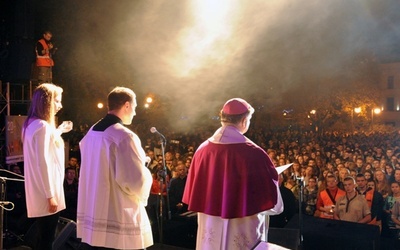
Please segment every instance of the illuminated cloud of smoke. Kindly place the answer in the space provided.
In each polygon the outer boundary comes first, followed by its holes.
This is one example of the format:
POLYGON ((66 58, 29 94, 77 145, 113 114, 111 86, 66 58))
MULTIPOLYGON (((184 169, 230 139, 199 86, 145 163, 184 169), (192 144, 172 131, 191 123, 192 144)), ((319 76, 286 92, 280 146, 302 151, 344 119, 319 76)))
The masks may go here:
MULTIPOLYGON (((95 2, 72 1, 66 5, 77 9, 68 13, 74 16, 74 25, 68 24, 63 39, 67 40, 69 35, 76 38, 67 45, 74 49, 65 57, 67 65, 76 65, 77 57, 84 67, 74 69, 74 73, 92 84, 102 84, 107 87, 122 83, 129 83, 141 94, 154 93, 171 105, 169 124, 178 124, 177 115, 183 115, 195 123, 197 118, 205 114, 216 114, 226 99, 233 97, 243 97, 256 104, 269 108, 281 102, 281 93, 294 86, 305 84, 314 78, 333 77, 340 74, 344 63, 362 51, 372 52, 379 56, 399 40, 400 28, 399 22, 400 4, 393 0, 379 1, 349 1, 321 0, 301 1, 279 0, 267 1, 263 0, 245 1, 234 0, 208 1, 111 1, 104 0, 95 2)), ((83 81, 81 88, 86 86, 83 81)))

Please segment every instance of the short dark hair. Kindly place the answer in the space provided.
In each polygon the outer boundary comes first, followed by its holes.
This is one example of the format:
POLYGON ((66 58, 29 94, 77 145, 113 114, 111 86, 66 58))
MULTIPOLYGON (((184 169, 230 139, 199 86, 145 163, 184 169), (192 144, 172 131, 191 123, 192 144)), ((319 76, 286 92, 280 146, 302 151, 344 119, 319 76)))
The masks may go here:
POLYGON ((345 181, 351 180, 354 184, 355 183, 355 179, 351 176, 348 176, 344 178, 344 182, 345 181))
POLYGON ((391 185, 394 183, 398 184, 400 187, 400 183, 394 180, 390 182, 390 186, 391 185))
POLYGON ((250 110, 242 114, 235 115, 231 115, 225 114, 222 110, 220 113, 221 122, 234 124, 238 124, 242 119, 246 117, 250 114, 250 110))
POLYGON ((65 168, 65 174, 70 170, 74 171, 75 173, 75 169, 72 167, 69 167, 65 168))
POLYGON ((365 174, 359 173, 356 175, 356 178, 360 178, 361 177, 366 179, 364 175, 365 174))
POLYGON ((326 179, 331 178, 335 179, 336 182, 337 180, 337 178, 335 174, 330 174, 328 173, 326 177, 326 179))
POLYGON ((310 178, 309 176, 309 180, 313 179, 316 183, 317 181, 317 177, 315 176, 311 176, 310 178))
POLYGON ((120 109, 126 102, 132 103, 135 97, 136 97, 135 93, 131 90, 127 88, 123 87, 115 87, 108 95, 108 107, 109 111, 114 110, 120 109))

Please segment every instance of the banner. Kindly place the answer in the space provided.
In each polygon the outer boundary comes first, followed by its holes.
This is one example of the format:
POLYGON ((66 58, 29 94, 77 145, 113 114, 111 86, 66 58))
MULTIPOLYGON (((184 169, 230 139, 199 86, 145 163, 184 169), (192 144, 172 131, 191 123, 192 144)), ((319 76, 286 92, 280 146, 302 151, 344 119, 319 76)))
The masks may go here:
POLYGON ((24 123, 26 119, 26 116, 6 116, 6 164, 11 164, 23 161, 23 149, 21 137, 22 128, 24 123))

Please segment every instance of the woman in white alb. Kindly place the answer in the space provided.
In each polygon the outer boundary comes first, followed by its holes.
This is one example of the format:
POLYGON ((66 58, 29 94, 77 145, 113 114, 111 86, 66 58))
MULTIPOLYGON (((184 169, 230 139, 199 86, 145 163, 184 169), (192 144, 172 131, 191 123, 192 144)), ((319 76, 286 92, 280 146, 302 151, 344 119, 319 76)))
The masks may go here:
POLYGON ((43 250, 52 249, 52 243, 54 239, 55 232, 59 217, 59 212, 65 208, 65 203, 63 187, 64 173, 64 143, 60 133, 69 132, 72 128, 72 123, 68 121, 63 122, 57 129, 55 125, 55 115, 62 107, 61 101, 63 89, 53 84, 45 83, 38 86, 33 93, 31 104, 28 115, 23 127, 22 134, 24 161, 25 189, 28 217, 32 218, 36 218, 37 236, 34 248, 43 250))

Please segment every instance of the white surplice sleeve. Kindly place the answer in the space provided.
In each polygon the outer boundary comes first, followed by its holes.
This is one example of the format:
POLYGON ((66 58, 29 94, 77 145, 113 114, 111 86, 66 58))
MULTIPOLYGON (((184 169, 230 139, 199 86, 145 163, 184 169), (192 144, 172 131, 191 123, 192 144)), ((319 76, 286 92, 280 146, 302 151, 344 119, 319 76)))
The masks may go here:
POLYGON ((125 139, 120 142, 116 149, 116 166, 118 166, 116 170, 116 181, 120 187, 126 194, 131 196, 135 199, 137 199, 142 203, 146 205, 149 196, 152 180, 151 174, 149 170, 145 167, 145 161, 146 157, 139 138, 134 134, 130 134, 130 137, 125 139))
POLYGON ((42 183, 42 185, 46 198, 51 198, 55 196, 54 184, 52 186, 50 174, 53 171, 50 168, 54 167, 54 165, 51 161, 50 155, 51 135, 51 130, 48 125, 44 124, 41 128, 38 129, 33 138, 35 146, 37 156, 36 161, 37 170, 39 174, 35 176, 41 180, 36 183, 42 183))
POLYGON ((282 197, 280 191, 279 186, 279 182, 274 180, 273 180, 276 186, 277 190, 277 202, 275 206, 271 209, 266 211, 267 213, 267 215, 276 215, 282 213, 284 209, 284 205, 282 197))

